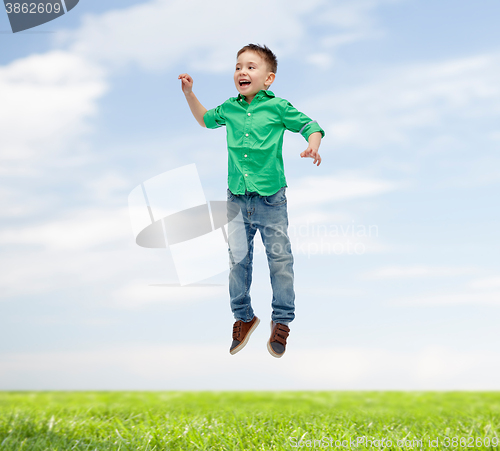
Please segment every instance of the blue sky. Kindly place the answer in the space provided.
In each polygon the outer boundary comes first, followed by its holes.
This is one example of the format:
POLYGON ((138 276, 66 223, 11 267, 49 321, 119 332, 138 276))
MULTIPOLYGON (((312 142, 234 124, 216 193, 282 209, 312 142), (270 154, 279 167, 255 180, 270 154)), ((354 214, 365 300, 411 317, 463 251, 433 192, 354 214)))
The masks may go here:
POLYGON ((0 389, 499 389, 498 315, 500 307, 499 229, 500 41, 497 24, 499 2, 389 0, 257 2, 244 12, 235 1, 82 1, 71 13, 28 32, 9 34, 8 15, 0 13, 0 325, 0 389), (225 199, 227 174, 225 130, 202 130, 190 114, 176 76, 185 71, 194 77, 194 92, 208 109, 236 94, 232 78, 236 51, 249 42, 266 44, 278 55, 279 67, 272 91, 318 121, 327 132, 320 149, 323 161, 319 168, 298 156, 307 143, 300 136, 286 133, 284 151, 289 216, 295 263, 296 313, 285 358, 273 359, 266 350, 271 293, 268 270, 261 239, 257 237, 252 293, 254 310, 263 321, 244 350, 233 357, 228 354, 233 319, 228 304, 227 271, 210 281, 220 287, 190 288, 150 286, 177 282, 169 250, 139 248, 134 242, 127 203, 129 193, 144 180, 188 164, 196 164, 207 200, 225 199), (352 229, 372 232, 352 236, 352 229), (348 253, 349 244, 363 252, 348 253))

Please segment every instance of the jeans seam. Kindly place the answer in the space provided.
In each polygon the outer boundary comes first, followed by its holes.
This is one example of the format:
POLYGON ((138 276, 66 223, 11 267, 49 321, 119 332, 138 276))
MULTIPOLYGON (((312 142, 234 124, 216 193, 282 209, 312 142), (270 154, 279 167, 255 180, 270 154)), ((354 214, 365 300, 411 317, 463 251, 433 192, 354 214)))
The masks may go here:
MULTIPOLYGON (((249 269, 250 257, 250 252, 248 248, 247 252, 245 270, 245 295, 244 293, 245 298, 249 295, 248 278, 249 269)), ((245 314, 246 318, 248 319, 250 307, 250 304, 247 304, 247 308, 245 314)))

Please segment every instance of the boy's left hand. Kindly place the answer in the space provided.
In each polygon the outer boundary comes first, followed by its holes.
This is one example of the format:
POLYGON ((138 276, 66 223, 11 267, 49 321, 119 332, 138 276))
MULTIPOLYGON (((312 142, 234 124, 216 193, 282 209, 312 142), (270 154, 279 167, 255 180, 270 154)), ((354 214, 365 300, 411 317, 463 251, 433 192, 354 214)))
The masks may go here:
POLYGON ((317 161, 317 166, 319 166, 321 162, 321 158, 320 156, 317 148, 313 148, 310 144, 307 149, 300 154, 301 158, 307 157, 314 158, 313 164, 316 164, 317 161))

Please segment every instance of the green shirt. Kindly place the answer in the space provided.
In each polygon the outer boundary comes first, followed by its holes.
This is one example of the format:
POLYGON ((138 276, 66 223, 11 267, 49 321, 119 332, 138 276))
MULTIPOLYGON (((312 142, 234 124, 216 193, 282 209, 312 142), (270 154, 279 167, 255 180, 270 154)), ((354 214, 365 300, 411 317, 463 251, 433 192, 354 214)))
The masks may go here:
POLYGON ((233 194, 245 194, 245 190, 256 192, 263 196, 268 196, 274 194, 286 185, 282 153, 283 136, 285 131, 300 132, 307 141, 309 135, 315 132, 321 132, 323 137, 326 133, 316 122, 293 107, 287 100, 275 97, 274 93, 268 90, 260 90, 249 105, 242 94, 229 99, 221 105, 206 112, 204 116, 204 122, 207 128, 217 128, 225 125, 227 133, 228 157, 228 187, 233 194))

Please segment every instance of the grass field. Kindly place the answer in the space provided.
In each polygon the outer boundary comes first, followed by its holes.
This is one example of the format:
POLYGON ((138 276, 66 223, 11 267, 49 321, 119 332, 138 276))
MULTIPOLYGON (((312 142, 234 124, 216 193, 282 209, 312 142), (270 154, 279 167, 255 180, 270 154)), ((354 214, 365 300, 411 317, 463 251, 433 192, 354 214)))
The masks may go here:
POLYGON ((0 450, 210 450, 377 449, 500 449, 500 393, 452 392, 0 392, 0 450))

